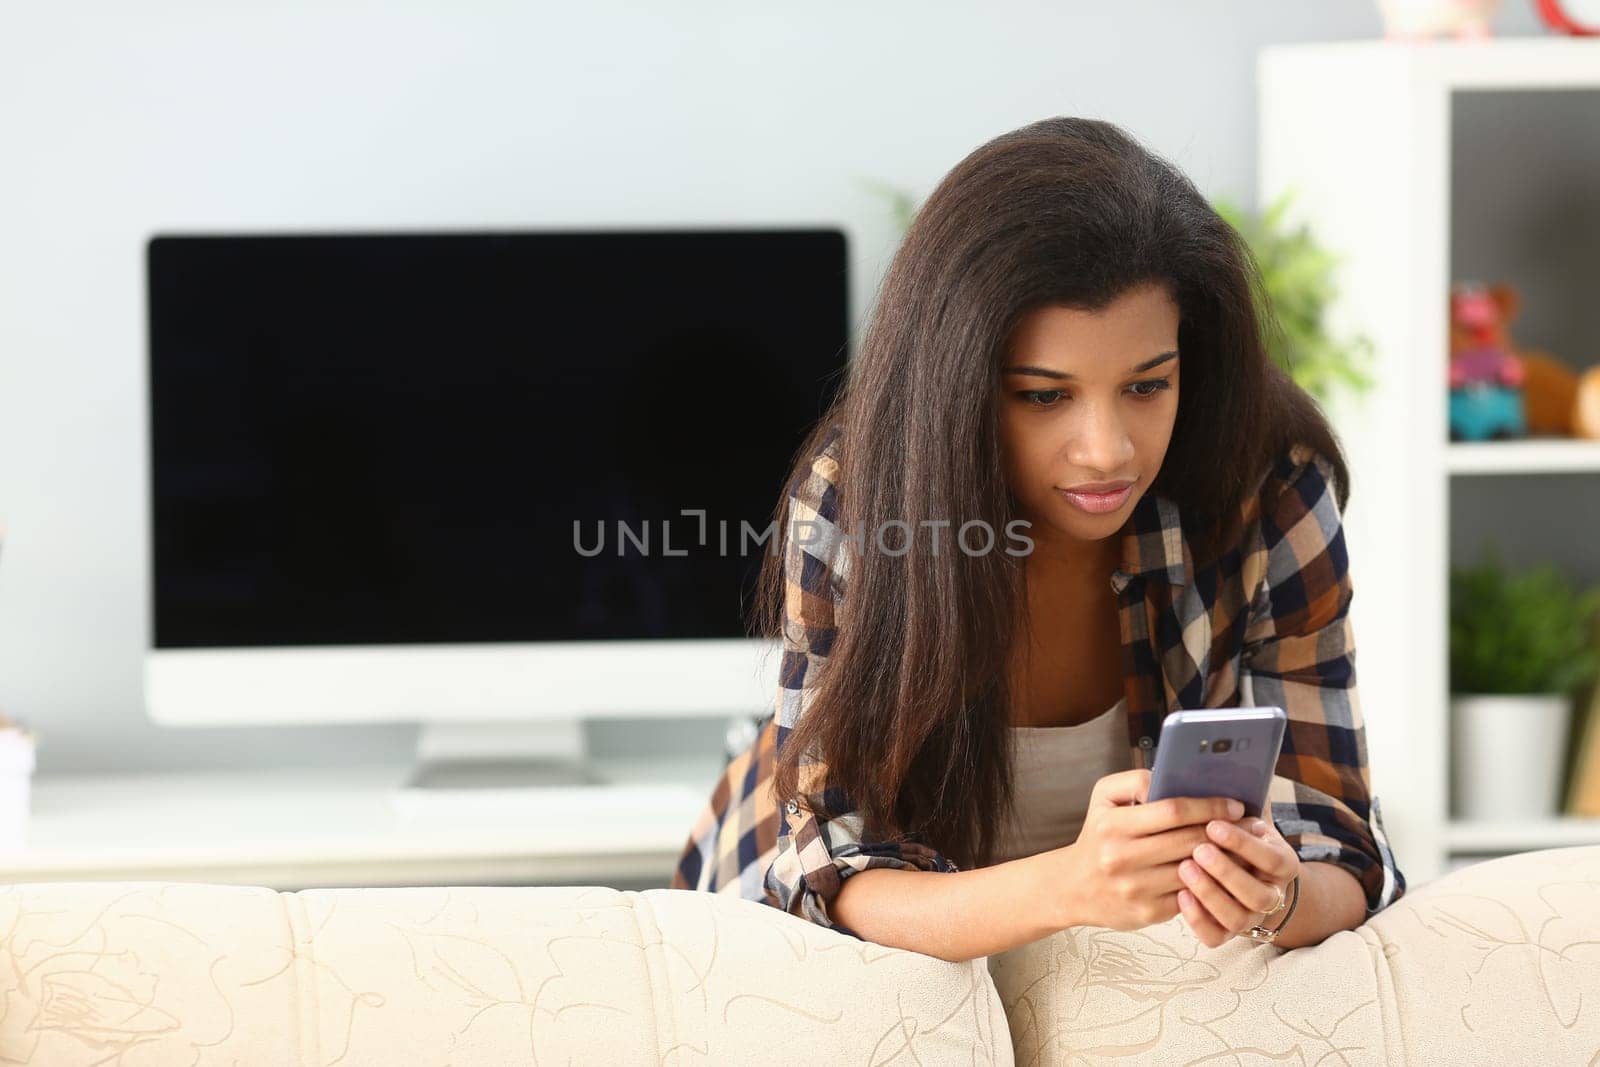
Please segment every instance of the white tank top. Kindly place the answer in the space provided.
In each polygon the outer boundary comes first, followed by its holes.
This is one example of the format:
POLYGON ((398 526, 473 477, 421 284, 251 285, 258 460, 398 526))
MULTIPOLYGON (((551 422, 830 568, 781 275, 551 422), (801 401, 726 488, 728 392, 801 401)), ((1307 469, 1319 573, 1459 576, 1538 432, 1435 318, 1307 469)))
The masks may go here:
POLYGON ((1046 727, 1011 727, 1015 787, 1014 814, 1003 822, 998 849, 992 862, 996 864, 1071 844, 1081 830, 1091 791, 1100 777, 1132 767, 1124 698, 1095 718, 1077 725, 1046 727))

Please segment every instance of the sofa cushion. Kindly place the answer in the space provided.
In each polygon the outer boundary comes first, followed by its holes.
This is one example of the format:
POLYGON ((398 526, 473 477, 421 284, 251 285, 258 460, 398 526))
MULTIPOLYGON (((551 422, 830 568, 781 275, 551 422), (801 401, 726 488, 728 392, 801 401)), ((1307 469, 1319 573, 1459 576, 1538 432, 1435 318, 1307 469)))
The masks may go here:
POLYGON ((1292 952, 1240 940, 1209 950, 1177 919, 1133 933, 1078 926, 995 957, 962 964, 860 941, 751 900, 686 890, 619 891, 602 887, 331 888, 287 893, 256 887, 151 882, 41 883, 0 886, 0 1062, 57 1065, 399 1064, 612 1063, 785 1063, 809 1061, 1030 1064, 1219 1062, 1389 1064, 1588 1063, 1600 1044, 1600 846, 1532 852, 1476 864, 1418 886, 1356 929, 1292 952))
POLYGON ((1418 886, 1354 930, 1338 932, 1317 945, 1290 951, 1237 938, 1212 950, 1193 937, 1181 916, 1134 933, 1079 926, 988 959, 1010 1021, 1016 1062, 1044 1064, 1127 1061, 1143 1064, 1192 1063, 1210 1058, 1231 1063, 1459 1064, 1590 1063, 1600 1045, 1600 846, 1536 851, 1473 864, 1418 886))
POLYGON ((619 891, 602 887, 484 887, 327 889, 282 892, 258 887, 152 882, 21 883, 0 888, 0 1062, 49 1065, 298 1064, 381 1065, 448 1062, 456 1067, 518 1063, 685 1064, 831 1062, 1012 1063, 1008 1025, 983 960, 960 964, 862 942, 753 901, 684 890, 619 891))

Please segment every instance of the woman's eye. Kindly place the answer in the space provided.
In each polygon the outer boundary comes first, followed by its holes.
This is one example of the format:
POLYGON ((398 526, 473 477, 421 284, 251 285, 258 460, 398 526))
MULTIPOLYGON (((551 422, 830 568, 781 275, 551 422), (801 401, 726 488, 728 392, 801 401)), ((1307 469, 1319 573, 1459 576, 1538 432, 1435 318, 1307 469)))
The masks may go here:
POLYGON ((1152 386, 1149 392, 1138 392, 1134 394, 1142 399, 1147 399, 1170 387, 1170 383, 1164 379, 1141 381, 1129 388, 1136 389, 1140 386, 1152 386))
MULTIPOLYGON (((1025 390, 1018 393, 1028 406, 1039 408, 1049 408, 1064 394, 1064 390, 1025 390)), ((1138 399, 1150 399, 1170 387, 1170 382, 1164 379, 1155 379, 1135 383, 1129 388, 1138 399)))
POLYGON ((1026 390, 1018 393, 1030 406, 1041 407, 1048 407, 1062 394, 1062 390, 1026 390))

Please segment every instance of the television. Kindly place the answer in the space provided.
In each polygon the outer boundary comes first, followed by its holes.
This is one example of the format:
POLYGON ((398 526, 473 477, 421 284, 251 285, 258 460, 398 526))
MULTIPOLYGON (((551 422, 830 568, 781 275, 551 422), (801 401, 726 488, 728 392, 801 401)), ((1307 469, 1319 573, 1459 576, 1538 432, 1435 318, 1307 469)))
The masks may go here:
POLYGON ((146 242, 150 637, 143 668, 148 715, 169 725, 420 721, 418 784, 457 760, 514 761, 526 781, 588 782, 580 725, 587 717, 761 714, 777 692, 776 656, 745 627, 762 555, 782 549, 771 519, 796 450, 842 383, 849 353, 846 239, 837 228, 324 233, 158 233, 146 242))

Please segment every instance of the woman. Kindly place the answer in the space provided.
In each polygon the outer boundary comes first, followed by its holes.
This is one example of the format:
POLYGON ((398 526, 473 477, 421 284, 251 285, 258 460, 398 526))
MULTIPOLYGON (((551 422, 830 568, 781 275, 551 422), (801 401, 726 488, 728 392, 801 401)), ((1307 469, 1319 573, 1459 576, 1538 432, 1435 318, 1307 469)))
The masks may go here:
POLYGON ((752 747, 731 761, 681 858, 673 886, 740 894, 854 936, 959 961, 996 953, 1077 923, 1131 930, 1179 915, 1211 947, 1244 932, 1291 948, 1355 926, 1405 892, 1370 786, 1348 611, 1352 589, 1340 520, 1350 481, 1343 454, 1317 404, 1265 355, 1260 281, 1247 247, 1182 174, 1108 123, 1058 116, 997 137, 958 163, 920 209, 888 271, 873 320, 836 402, 803 444, 776 515, 783 550, 766 558, 757 609, 764 634, 783 639, 779 700, 752 747), (1276 705, 1290 717, 1264 820, 1244 819, 1219 796, 1142 804, 1163 716, 1180 708, 1276 705))

